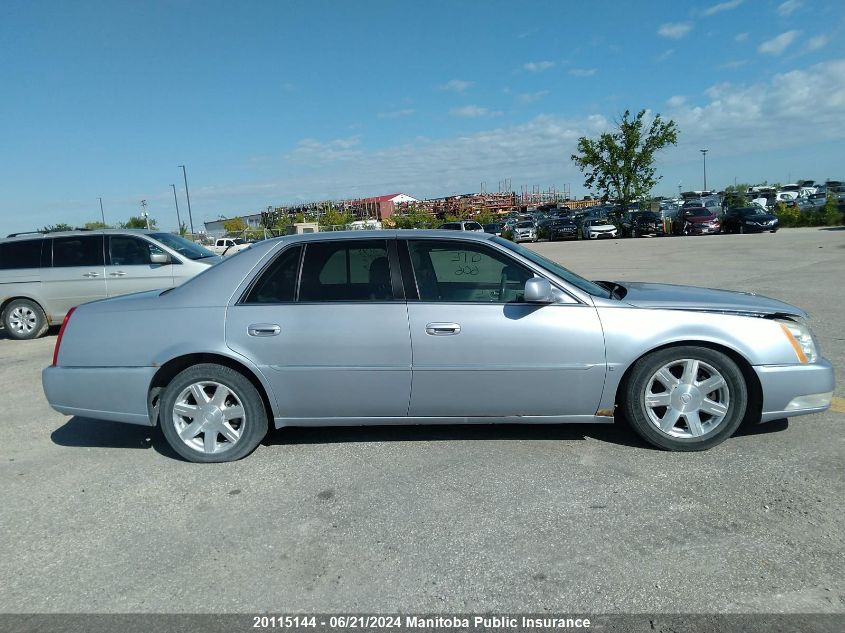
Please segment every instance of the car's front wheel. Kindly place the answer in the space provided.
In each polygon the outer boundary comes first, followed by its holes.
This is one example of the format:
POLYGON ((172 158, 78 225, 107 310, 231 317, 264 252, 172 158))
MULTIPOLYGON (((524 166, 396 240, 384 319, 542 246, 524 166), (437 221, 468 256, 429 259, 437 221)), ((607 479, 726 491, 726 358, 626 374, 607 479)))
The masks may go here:
POLYGON ((228 367, 215 364, 198 364, 179 373, 165 389, 161 400, 160 419, 163 434, 174 451, 189 461, 203 463, 233 461, 243 458, 255 449, 267 433, 268 419, 262 398, 255 386, 242 374, 228 367))
POLYGON ((41 337, 47 330, 49 325, 43 309, 36 303, 28 299, 17 299, 10 302, 6 307, 3 313, 3 324, 7 334, 11 338, 19 340, 26 340, 41 337))
POLYGON ((722 442, 733 434, 744 418, 748 400, 748 389, 741 370, 729 356, 712 349, 694 346, 668 348, 643 357, 635 365, 625 387, 623 405, 626 418, 634 430, 648 442, 663 449, 677 451, 696 451, 708 449, 722 442))

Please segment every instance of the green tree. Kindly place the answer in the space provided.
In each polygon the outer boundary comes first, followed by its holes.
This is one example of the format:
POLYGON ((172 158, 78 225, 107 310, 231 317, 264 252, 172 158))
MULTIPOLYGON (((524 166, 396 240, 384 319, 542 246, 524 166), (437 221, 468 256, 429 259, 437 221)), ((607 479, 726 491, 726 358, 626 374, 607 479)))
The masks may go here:
POLYGON ((185 222, 181 222, 179 226, 179 234, 184 237, 188 232, 188 226, 185 222))
POLYGON ((98 230, 110 228, 109 226, 101 221, 93 221, 91 222, 87 222, 84 224, 84 228, 90 230, 98 230))
POLYGON ((225 230, 229 233, 240 233, 244 231, 248 228, 246 223, 241 217, 238 217, 226 220, 225 220, 223 224, 225 230))
POLYGON ((354 216, 349 213, 342 213, 334 208, 329 208, 319 217, 319 224, 322 226, 344 226, 354 221, 354 216))
POLYGON ((58 223, 53 225, 48 225, 40 229, 41 232, 48 233, 73 230, 73 227, 71 225, 64 223, 58 223))
POLYGON ((496 221, 497 217, 491 212, 485 209, 478 214, 474 219, 478 222, 483 225, 492 223, 496 221))
POLYGON ((843 220, 843 213, 840 211, 837 199, 833 194, 828 194, 823 212, 824 224, 830 226, 837 226, 841 224, 843 220))
MULTIPOLYGON (((133 229, 147 229, 147 219, 142 216, 131 216, 128 221, 120 224, 120 228, 133 229)), ((149 217, 149 224, 150 228, 156 228, 157 224, 155 219, 149 217)))
POLYGON ((743 182, 742 184, 731 185, 725 188, 725 195, 724 204, 727 209, 744 207, 749 205, 749 201, 746 193, 751 186, 743 182))
POLYGON ((394 214, 389 218, 397 228, 403 229, 426 228, 433 228, 441 224, 434 215, 419 207, 412 206, 407 209, 406 213, 402 214, 394 214))
POLYGON ((655 154, 668 145, 677 145, 678 128, 673 120, 664 121, 658 113, 645 131, 646 110, 641 110, 632 118, 627 109, 612 131, 603 133, 596 139, 581 137, 577 144, 577 153, 571 155, 571 159, 585 175, 585 187, 589 189, 595 188, 602 192, 602 198, 618 200, 626 209, 632 200, 648 195, 660 178, 655 176, 655 154))

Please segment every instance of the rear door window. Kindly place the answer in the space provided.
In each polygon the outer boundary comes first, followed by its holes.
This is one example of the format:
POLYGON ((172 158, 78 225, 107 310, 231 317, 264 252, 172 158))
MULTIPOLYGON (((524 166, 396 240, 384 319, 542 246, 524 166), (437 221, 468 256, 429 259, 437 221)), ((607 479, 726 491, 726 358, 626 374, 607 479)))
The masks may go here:
POLYGON ((386 240, 334 240, 332 241, 307 243, 304 255, 298 300, 302 302, 346 301, 394 301, 386 240))
POLYGON ((104 266, 103 235, 83 235, 69 237, 53 238, 52 242, 53 256, 53 267, 104 266))
POLYGON ((7 242, 0 245, 0 270, 35 268, 40 267, 41 253, 43 239, 36 239, 34 240, 27 240, 7 242))

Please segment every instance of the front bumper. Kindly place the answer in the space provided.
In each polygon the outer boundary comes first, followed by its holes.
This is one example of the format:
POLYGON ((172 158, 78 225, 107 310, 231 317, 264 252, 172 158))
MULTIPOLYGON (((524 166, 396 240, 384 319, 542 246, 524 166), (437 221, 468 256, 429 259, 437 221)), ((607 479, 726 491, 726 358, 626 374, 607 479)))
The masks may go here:
POLYGON ((151 426, 147 400, 150 385, 157 369, 153 367, 73 367, 51 366, 42 370, 42 384, 48 403, 58 412, 69 415, 151 426))
POLYGON ((721 228, 717 226, 699 226, 693 225, 688 228, 689 233, 693 235, 719 234, 721 228))
POLYGON ((817 362, 803 365, 763 366, 754 366, 753 368, 761 383, 763 399, 761 422, 822 412, 827 410, 830 406, 835 384, 834 368, 826 358, 820 358, 817 362))

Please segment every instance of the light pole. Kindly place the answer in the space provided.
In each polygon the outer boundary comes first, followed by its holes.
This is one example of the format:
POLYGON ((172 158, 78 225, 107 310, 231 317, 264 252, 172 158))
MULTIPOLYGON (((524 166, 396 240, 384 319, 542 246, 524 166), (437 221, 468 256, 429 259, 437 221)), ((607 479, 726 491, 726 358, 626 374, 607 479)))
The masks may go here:
POLYGON ((706 155, 709 150, 707 149, 699 149, 703 157, 703 172, 704 182, 703 191, 707 191, 706 168, 706 155))
POLYGON ((147 231, 151 229, 150 228, 149 216, 146 210, 147 204, 146 200, 142 200, 140 204, 142 208, 142 216, 145 218, 147 231))
POLYGON ((98 197, 101 214, 102 222, 104 226, 105 229, 105 221, 103 208, 102 197, 98 197))
POLYGON ((192 238, 194 240, 194 228, 192 218, 192 213, 190 200, 185 165, 180 165, 183 172, 183 176, 186 190, 186 195, 188 207, 189 215, 189 220, 192 238))
POLYGON ((174 201, 176 209, 177 217, 178 229, 181 236, 182 233, 182 226, 181 221, 178 204, 178 200, 175 187, 175 183, 170 185, 172 187, 174 196, 174 201))

